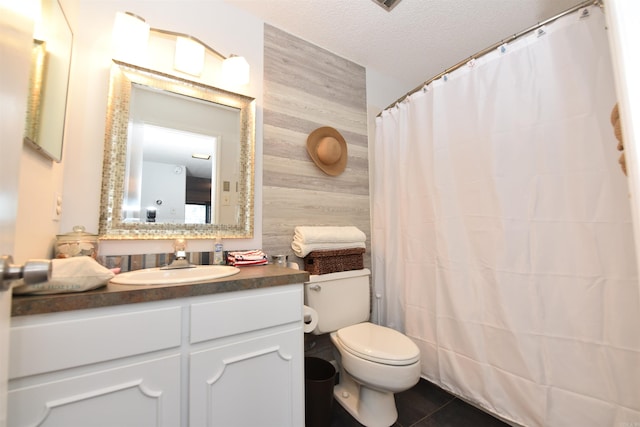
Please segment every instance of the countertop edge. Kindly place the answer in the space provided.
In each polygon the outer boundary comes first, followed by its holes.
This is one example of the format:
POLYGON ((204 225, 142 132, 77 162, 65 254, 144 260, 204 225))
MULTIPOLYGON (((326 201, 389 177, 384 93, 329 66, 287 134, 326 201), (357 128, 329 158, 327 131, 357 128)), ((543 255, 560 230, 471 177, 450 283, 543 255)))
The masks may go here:
POLYGON ((307 282, 309 278, 309 272, 270 265, 264 266, 240 267, 240 272, 236 275, 214 280, 175 285, 165 285, 143 286, 107 284, 106 286, 92 291, 43 295, 13 295, 11 316, 14 317, 122 305, 214 294, 294 284, 307 282))

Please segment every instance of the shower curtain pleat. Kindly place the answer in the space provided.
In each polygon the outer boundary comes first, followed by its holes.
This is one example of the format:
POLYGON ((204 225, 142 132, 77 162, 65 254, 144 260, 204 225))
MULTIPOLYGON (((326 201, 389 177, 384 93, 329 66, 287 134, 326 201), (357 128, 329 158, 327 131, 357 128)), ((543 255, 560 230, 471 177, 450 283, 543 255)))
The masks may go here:
POLYGON ((577 12, 546 26, 544 36, 528 35, 509 45, 506 52, 491 53, 429 85, 378 117, 374 150, 373 211, 373 286, 384 301, 380 322, 407 333, 421 348, 422 376, 502 418, 527 426, 599 426, 640 425, 640 300, 627 183, 617 164, 616 142, 608 120, 611 109, 616 102, 604 18, 599 8, 589 7, 590 17, 580 20, 577 12))

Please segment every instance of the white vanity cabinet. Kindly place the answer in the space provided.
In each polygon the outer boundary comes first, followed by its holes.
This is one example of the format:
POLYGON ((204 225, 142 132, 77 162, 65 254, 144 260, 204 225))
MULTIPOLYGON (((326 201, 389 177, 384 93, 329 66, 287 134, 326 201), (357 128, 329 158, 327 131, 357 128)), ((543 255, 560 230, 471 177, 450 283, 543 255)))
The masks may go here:
POLYGON ((164 425, 180 425, 180 354, 182 309, 180 305, 137 304, 133 305, 12 318, 10 338, 9 389, 8 398, 8 425, 13 426, 135 426, 160 425, 160 421, 165 420, 164 425))
POLYGON ((302 306, 302 284, 272 287, 168 300, 18 317, 12 319, 10 350, 10 374, 8 404, 8 424, 13 427, 37 425, 73 427, 98 426, 194 426, 304 426, 304 404, 302 306))
POLYGON ((283 287, 270 291, 261 290, 212 301, 204 301, 191 306, 189 405, 190 425, 194 427, 215 426, 259 426, 263 427, 304 426, 303 337, 301 310, 302 306, 302 294, 283 287))

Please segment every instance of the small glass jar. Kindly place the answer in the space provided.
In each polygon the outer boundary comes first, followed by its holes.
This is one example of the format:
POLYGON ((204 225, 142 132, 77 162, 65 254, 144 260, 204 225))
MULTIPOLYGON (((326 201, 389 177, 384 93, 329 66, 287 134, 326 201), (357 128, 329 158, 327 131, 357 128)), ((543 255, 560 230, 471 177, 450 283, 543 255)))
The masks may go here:
POLYGON ((287 262, 288 256, 286 255, 273 255, 272 258, 275 265, 279 267, 285 267, 287 266, 287 262))
POLYGON ((98 247, 98 236, 93 234, 87 233, 84 226, 74 226, 72 232, 60 235, 57 235, 57 238, 55 246, 55 258, 66 258, 80 256, 89 256, 95 259, 97 257, 98 247))

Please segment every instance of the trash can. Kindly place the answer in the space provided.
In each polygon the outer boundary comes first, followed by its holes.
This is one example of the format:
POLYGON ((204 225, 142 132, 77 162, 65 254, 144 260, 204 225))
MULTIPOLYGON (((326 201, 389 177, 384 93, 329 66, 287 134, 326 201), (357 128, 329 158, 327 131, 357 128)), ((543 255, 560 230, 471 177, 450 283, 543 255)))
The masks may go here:
POLYGON ((333 390, 335 382, 336 371, 334 367, 330 362, 320 358, 314 357, 305 357, 305 423, 306 427, 328 427, 331 423, 333 399, 333 390))

